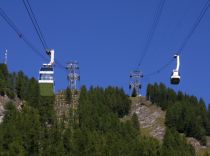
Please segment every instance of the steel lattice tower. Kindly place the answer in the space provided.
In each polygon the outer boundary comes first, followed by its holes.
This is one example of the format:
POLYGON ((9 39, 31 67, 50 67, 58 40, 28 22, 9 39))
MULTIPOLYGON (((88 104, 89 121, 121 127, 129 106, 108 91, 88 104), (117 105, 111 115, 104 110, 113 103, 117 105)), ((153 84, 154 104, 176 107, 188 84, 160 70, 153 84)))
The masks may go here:
POLYGON ((4 64, 8 65, 7 64, 7 62, 8 56, 7 58, 8 54, 8 50, 6 48, 4 55, 4 64))
POLYGON ((67 68, 68 74, 67 78, 69 82, 69 88, 72 90, 77 90, 79 89, 77 83, 77 81, 80 81, 79 65, 79 63, 77 61, 69 61, 71 62, 67 63, 66 70, 67 68))
POLYGON ((138 70, 135 70, 131 72, 130 75, 130 80, 129 89, 133 90, 131 91, 135 90, 136 91, 136 95, 139 96, 140 96, 140 91, 141 87, 140 78, 144 77, 143 76, 142 72, 138 70))

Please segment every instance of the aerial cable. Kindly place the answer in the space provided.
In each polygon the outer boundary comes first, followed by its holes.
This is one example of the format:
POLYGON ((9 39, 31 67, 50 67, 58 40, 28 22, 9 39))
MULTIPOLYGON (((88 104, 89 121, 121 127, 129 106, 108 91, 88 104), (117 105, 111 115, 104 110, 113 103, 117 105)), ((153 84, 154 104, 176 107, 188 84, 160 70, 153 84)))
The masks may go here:
POLYGON ((4 10, 0 8, 0 13, 1 17, 5 20, 12 29, 17 33, 18 37, 20 37, 21 39, 22 35, 22 34, 17 27, 12 21, 11 19, 10 21, 10 19, 4 11, 4 10))
POLYGON ((17 27, 15 24, 8 16, 2 8, 0 8, 0 15, 13 30, 15 31, 19 38, 21 38, 34 52, 39 55, 42 59, 47 60, 45 56, 41 53, 40 53, 38 49, 34 47, 32 43, 27 39, 17 27))
POLYGON ((210 0, 208 0, 205 4, 201 12, 198 17, 195 21, 195 22, 192 27, 189 33, 186 37, 185 39, 178 50, 179 53, 182 53, 183 50, 194 33, 196 29, 200 23, 202 19, 207 11, 210 5, 210 0))
MULTIPOLYGON (((195 31, 198 27, 201 21, 205 15, 210 5, 210 0, 207 0, 207 1, 201 11, 199 15, 196 19, 193 25, 188 34, 182 43, 178 50, 178 53, 176 53, 180 55, 182 52, 183 54, 183 50, 194 33, 195 31)), ((144 77, 147 76, 145 77, 149 76, 147 77, 152 76, 158 74, 165 69, 172 63, 174 59, 172 59, 174 58, 170 59, 167 63, 163 65, 158 69, 150 73, 144 75, 144 77)))
POLYGON ((148 77, 158 74, 169 66, 174 60, 173 58, 171 59, 167 62, 167 63, 163 65, 158 69, 150 73, 144 74, 144 77, 148 77))
MULTIPOLYGON (((15 24, 8 16, 2 8, 0 8, 0 15, 11 28, 15 31, 19 38, 20 38, 24 41, 26 45, 32 49, 34 53, 35 52, 37 55, 41 56, 39 57, 46 61, 47 60, 48 60, 43 53, 39 53, 41 52, 28 40, 18 28, 15 24)), ((58 65, 54 67, 57 67, 61 69, 65 70, 65 66, 64 66, 56 60, 55 65, 58 65)))
POLYGON ((40 35, 41 36, 46 48, 48 48, 48 46, 46 42, 45 38, 43 34, 37 21, 34 13, 28 0, 26 0, 28 4, 29 8, 31 12, 35 22, 39 31, 40 35))
POLYGON ((43 48, 45 52, 47 48, 48 49, 46 42, 40 28, 33 12, 29 2, 26 0, 26 1, 25 3, 25 0, 23 0, 24 5, 26 9, 31 21, 38 36, 43 47, 43 48), (27 2, 27 5, 26 3, 27 2))
MULTIPOLYGON (((35 15, 30 4, 28 0, 23 0, 24 5, 26 9, 32 23, 39 38, 43 47, 44 51, 45 51, 49 48, 47 44, 43 34, 37 20, 36 19, 35 15)), ((57 67, 65 69, 65 66, 56 59, 55 60, 55 65, 57 65, 57 67)))
POLYGON ((56 59, 55 60, 55 65, 57 65, 57 67, 58 67, 65 70, 66 72, 66 67, 56 59))
POLYGON ((157 28, 158 23, 159 23, 163 8, 166 0, 161 0, 157 8, 156 12, 154 16, 154 20, 152 25, 151 30, 147 35, 147 40, 145 46, 143 50, 143 53, 140 59, 138 64, 137 69, 140 68, 141 65, 147 53, 152 40, 154 35, 157 28))

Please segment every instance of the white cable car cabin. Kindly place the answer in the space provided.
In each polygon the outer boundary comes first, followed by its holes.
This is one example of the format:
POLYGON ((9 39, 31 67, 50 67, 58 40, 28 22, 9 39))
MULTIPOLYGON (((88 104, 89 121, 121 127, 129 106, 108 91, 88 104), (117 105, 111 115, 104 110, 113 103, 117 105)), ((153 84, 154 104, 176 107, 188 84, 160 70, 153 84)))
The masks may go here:
POLYGON ((40 70, 39 73, 40 77, 39 78, 39 83, 54 83, 53 77, 54 73, 54 71, 53 67, 47 64, 43 64, 43 65, 40 70))
POLYGON ((46 53, 50 56, 51 59, 49 63, 47 64, 43 64, 39 72, 39 81, 40 95, 43 96, 53 96, 54 94, 54 50, 51 50, 46 53))
POLYGON ((180 62, 180 58, 178 54, 174 55, 174 58, 176 58, 177 64, 176 65, 176 69, 173 70, 171 77, 171 84, 178 85, 180 81, 180 77, 181 79, 179 72, 180 62))

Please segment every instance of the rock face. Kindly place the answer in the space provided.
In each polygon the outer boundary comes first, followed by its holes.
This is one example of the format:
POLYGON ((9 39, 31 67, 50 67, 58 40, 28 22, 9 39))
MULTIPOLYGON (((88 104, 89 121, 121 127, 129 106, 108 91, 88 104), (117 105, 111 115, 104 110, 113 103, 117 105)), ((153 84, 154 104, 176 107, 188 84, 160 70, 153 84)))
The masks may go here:
POLYGON ((55 107, 54 105, 56 113, 59 120, 62 118, 67 118, 68 114, 68 110, 70 109, 70 103, 67 102, 65 97, 65 93, 64 91, 60 91, 60 92, 56 94, 55 101, 55 107))
POLYGON ((66 123, 68 121, 69 115, 69 111, 71 107, 72 111, 76 111, 79 104, 78 101, 79 103, 79 92, 75 91, 72 91, 72 94, 71 101, 67 101, 66 98, 65 91, 61 91, 57 93, 55 99, 55 104, 54 108, 56 112, 57 116, 59 120, 63 119, 66 123))
POLYGON ((187 142, 191 144, 195 149, 197 151, 204 149, 208 148, 206 147, 208 146, 202 146, 199 141, 194 138, 190 137, 188 137, 187 140, 187 142))
MULTIPOLYGON (((155 138, 161 142, 162 142, 163 139, 165 134, 165 112, 161 110, 161 108, 153 104, 144 97, 137 97, 135 98, 131 98, 132 102, 131 112, 131 116, 134 112, 135 113, 137 114, 140 125, 141 131, 142 134, 148 136, 155 138)), ((203 153, 206 151, 210 151, 210 137, 207 137, 207 146, 202 146, 199 141, 194 138, 190 137, 187 137, 187 142, 191 144, 195 149, 197 153, 203 153)))
POLYGON ((5 104, 11 100, 6 96, 0 96, 0 123, 2 123, 4 115, 4 110, 5 112, 4 108, 5 104))
POLYGON ((154 105, 149 101, 147 101, 145 97, 137 97, 132 99, 132 103, 131 114, 136 113, 137 115, 139 120, 142 133, 146 135, 150 135, 150 136, 155 138, 161 141, 163 140, 165 133, 165 124, 164 126, 165 118, 165 112, 160 109, 162 108, 160 108, 155 105, 154 105))
POLYGON ((4 122, 3 121, 3 118, 5 113, 5 109, 4 108, 5 104, 9 102, 9 101, 13 102, 16 106, 18 110, 21 110, 23 108, 24 102, 17 98, 14 100, 9 99, 6 95, 4 96, 0 96, 0 123, 4 122))

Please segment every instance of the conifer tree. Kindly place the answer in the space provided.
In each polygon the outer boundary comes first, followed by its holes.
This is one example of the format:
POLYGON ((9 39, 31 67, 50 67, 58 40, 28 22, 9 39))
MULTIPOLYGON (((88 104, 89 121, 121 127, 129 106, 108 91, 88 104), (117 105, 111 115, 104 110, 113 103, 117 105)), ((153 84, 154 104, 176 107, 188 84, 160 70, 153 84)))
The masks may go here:
POLYGON ((187 144, 187 142, 184 136, 182 136, 177 132, 173 129, 167 129, 165 134, 161 151, 161 156, 191 156, 195 156, 195 151, 192 146, 192 145, 187 144))
POLYGON ((68 86, 67 89, 65 91, 66 101, 70 104, 72 101, 72 93, 70 88, 68 86))
POLYGON ((137 92, 135 88, 132 90, 132 92, 131 96, 134 97, 138 96, 137 95, 137 92))

